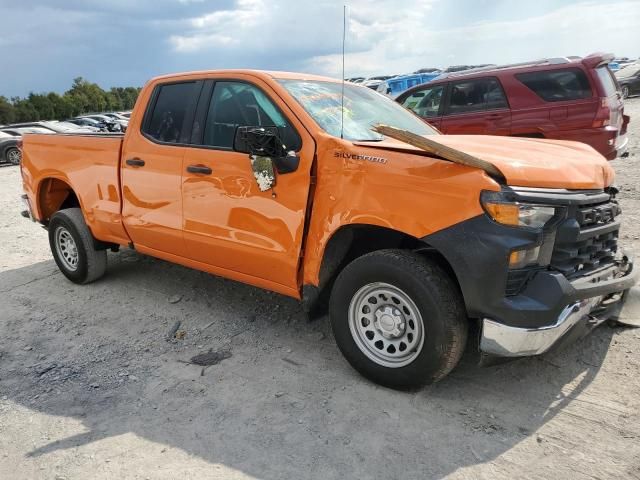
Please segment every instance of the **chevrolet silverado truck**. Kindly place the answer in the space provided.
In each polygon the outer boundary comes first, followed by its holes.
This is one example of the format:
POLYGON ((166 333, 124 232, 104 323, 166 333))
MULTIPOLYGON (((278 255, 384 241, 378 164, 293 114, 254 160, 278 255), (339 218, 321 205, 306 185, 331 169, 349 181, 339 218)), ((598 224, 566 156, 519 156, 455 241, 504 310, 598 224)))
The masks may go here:
POLYGON ((406 388, 436 381, 448 374, 460 360, 473 324, 482 358, 489 361, 540 354, 583 335, 606 319, 614 319, 635 279, 632 260, 617 245, 620 219, 612 166, 591 147, 575 142, 491 136, 442 135, 408 110, 368 88, 312 75, 227 69, 171 75, 152 79, 141 91, 126 134, 24 135, 21 167, 27 216, 47 227, 51 250, 59 269, 71 282, 90 283, 105 274, 108 252, 127 246, 141 253, 300 299, 307 312, 327 305, 337 345, 351 365, 369 379, 391 387, 406 388), (378 124, 437 146, 432 151, 375 131, 378 124))

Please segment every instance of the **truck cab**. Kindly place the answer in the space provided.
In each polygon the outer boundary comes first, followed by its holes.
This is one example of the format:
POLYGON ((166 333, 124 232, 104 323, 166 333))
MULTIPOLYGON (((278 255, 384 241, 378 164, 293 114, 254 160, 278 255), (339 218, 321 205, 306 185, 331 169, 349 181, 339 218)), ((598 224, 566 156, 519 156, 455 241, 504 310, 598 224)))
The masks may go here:
POLYGON ((482 136, 444 136, 396 102, 365 87, 316 76, 278 72, 227 70, 168 75, 151 80, 142 90, 125 134, 25 135, 22 168, 26 215, 48 228, 53 257, 61 270, 74 283, 90 283, 106 272, 107 253, 126 246, 152 256, 297 298, 309 312, 327 305, 337 344, 350 363, 368 378, 385 385, 401 388, 437 381, 451 371, 463 355, 471 323, 480 325, 480 348, 485 358, 538 355, 614 316, 635 279, 631 259, 618 249, 619 212, 611 165, 589 147, 574 142, 482 136), (375 131, 378 124, 386 124, 392 133, 386 136, 375 131))

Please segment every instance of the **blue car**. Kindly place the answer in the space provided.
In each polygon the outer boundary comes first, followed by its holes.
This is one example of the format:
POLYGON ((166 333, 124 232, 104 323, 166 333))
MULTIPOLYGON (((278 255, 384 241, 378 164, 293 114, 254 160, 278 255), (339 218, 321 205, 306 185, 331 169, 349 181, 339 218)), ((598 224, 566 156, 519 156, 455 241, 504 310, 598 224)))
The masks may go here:
POLYGON ((429 82, 442 74, 438 70, 436 72, 424 73, 419 73, 397 76, 382 82, 377 88, 378 92, 394 97, 414 86, 429 82))

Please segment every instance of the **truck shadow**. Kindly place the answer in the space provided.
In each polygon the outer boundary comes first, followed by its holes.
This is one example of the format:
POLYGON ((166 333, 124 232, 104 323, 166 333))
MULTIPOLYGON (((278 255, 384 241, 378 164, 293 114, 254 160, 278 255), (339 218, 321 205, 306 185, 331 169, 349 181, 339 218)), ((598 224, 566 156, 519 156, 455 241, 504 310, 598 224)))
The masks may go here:
MULTIPOLYGON (((559 416, 576 401, 597 376, 615 330, 605 327, 557 354, 483 369, 475 366, 472 348, 451 376, 437 384, 415 392, 398 392, 379 387, 358 376, 342 358, 330 335, 326 319, 308 322, 297 301, 129 252, 111 255, 109 275, 98 283, 80 287, 65 280, 50 260, 0 274, 0 291, 4 297, 3 329, 9 332, 0 346, 0 386, 7 399, 37 412, 81 421, 87 432, 67 435, 59 432, 24 452, 28 457, 42 457, 62 450, 75 449, 128 433, 262 479, 301 478, 440 478, 465 467, 491 461, 534 435, 546 423, 559 416), (232 357, 206 369, 184 363, 192 356, 210 349, 231 351, 232 357), (182 340, 166 339, 166 333, 177 320, 186 334, 182 340)), ((95 448, 116 463, 107 443, 95 448)), ((152 455, 160 465, 164 456, 140 449, 136 455, 152 455)), ((589 424, 590 416, 573 412, 589 424)))

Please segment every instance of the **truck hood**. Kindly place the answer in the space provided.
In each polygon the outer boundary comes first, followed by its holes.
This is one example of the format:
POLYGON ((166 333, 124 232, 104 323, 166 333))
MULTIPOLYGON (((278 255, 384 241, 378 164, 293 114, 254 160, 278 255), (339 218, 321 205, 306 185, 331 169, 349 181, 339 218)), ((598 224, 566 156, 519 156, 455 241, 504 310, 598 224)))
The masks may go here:
MULTIPOLYGON (((493 164, 503 175, 508 185, 528 187, 573 189, 602 189, 612 184, 615 176, 613 169, 607 160, 588 145, 577 142, 541 139, 476 135, 431 135, 426 138, 493 164)), ((390 138, 386 138, 380 142, 354 143, 358 145, 424 155, 428 153, 418 148, 390 138)))

